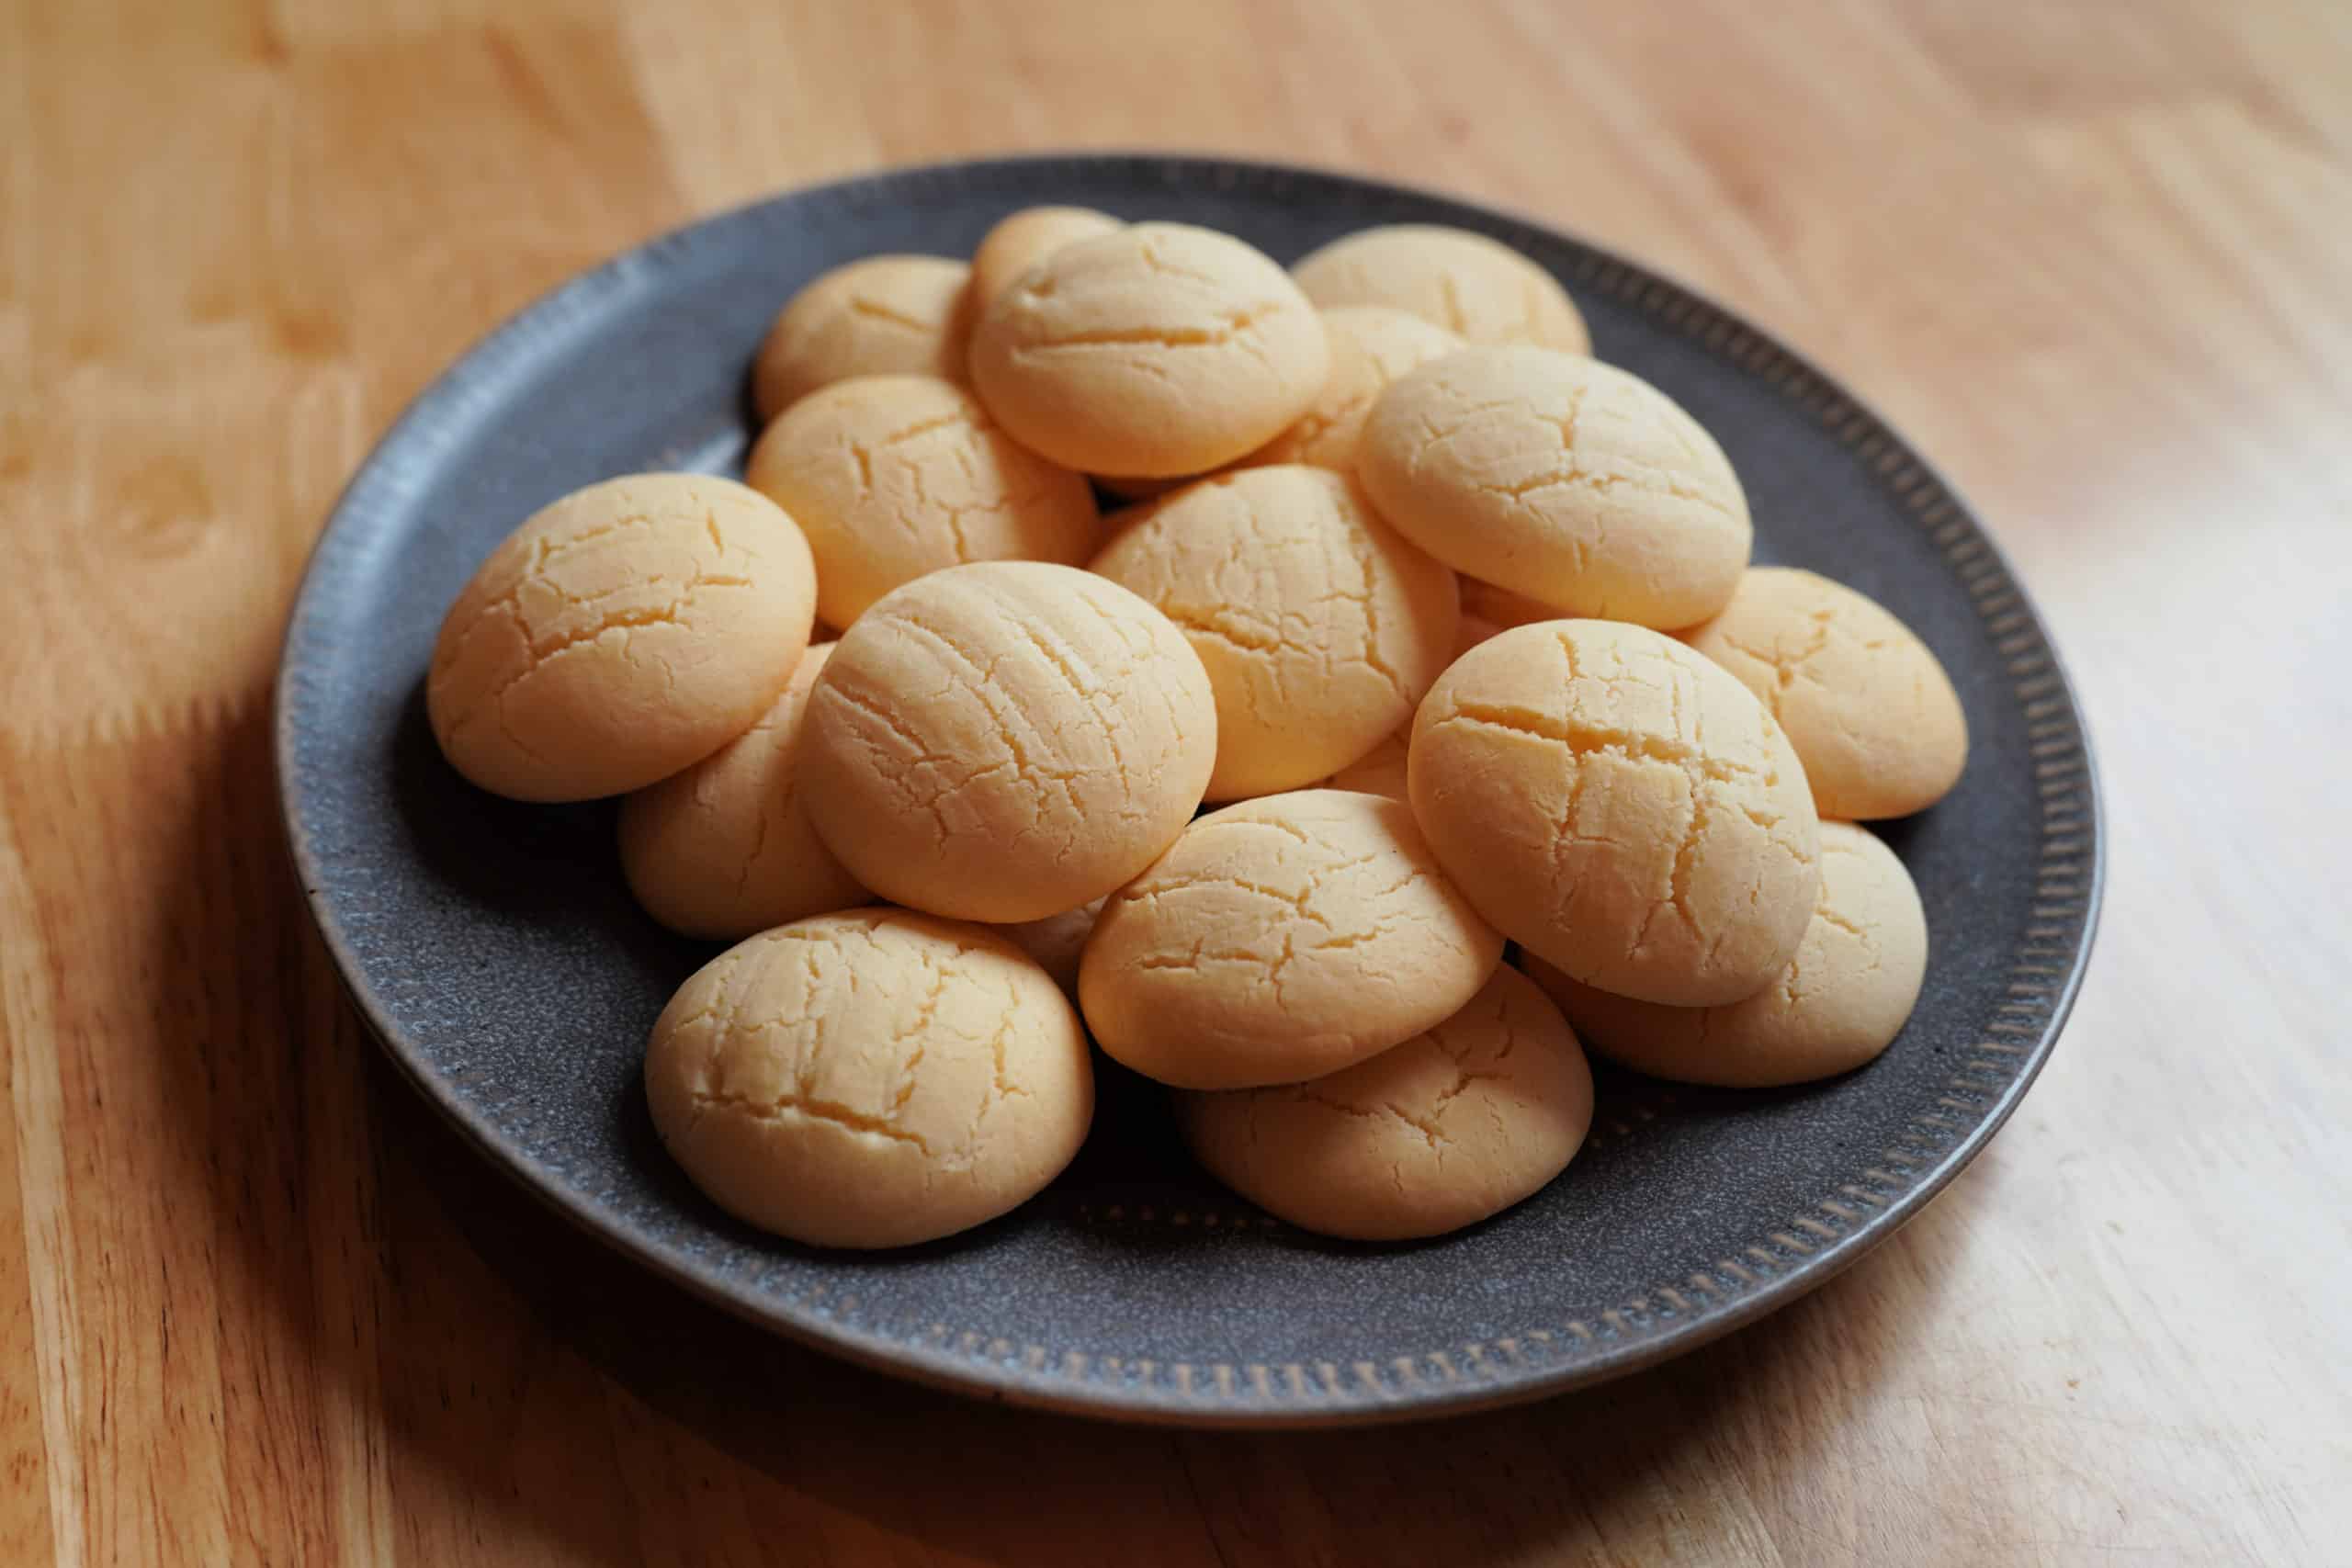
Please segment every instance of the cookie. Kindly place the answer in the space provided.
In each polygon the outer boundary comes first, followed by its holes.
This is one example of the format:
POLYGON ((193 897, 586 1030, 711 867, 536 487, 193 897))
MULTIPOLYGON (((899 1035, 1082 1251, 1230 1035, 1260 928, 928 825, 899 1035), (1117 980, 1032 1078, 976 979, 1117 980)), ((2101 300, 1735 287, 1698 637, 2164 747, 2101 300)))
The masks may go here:
POLYGON ((1447 330, 1470 344, 1530 344, 1587 355, 1590 348, 1589 332, 1574 303, 1551 274, 1514 250, 1484 235, 1438 225, 1393 225, 1363 231, 1325 245, 1295 264, 1291 271, 1308 299, 1324 310, 1371 305, 1406 311, 1447 330))
POLYGON ((815 589, 809 547, 793 520, 763 496, 730 480, 695 474, 643 474, 604 481, 565 496, 526 519, 485 560, 446 615, 425 681, 429 720, 445 757, 474 784, 514 799, 542 802, 578 801, 637 790, 699 761, 752 726, 784 688, 809 639, 815 589))
POLYGON ((1410 801, 1433 852, 1477 909, 1512 939, 1582 982, 1645 999, 1696 1007, 1739 999, 1774 980, 1795 954, 1817 896, 1818 826, 1804 773, 1786 738, 1745 687, 1685 646, 1659 633, 1618 623, 1569 619, 1508 629, 1461 657, 1440 679, 1418 712, 1407 756, 1410 801))
POLYGON ((1421 366, 1380 394, 1359 438, 1358 476, 1390 523, 1457 570, 1559 608, 1559 614, 1623 620, 1667 630, 1691 626, 1724 608, 1747 564, 1752 531, 1744 492, 1721 448, 1686 412, 1646 382, 1597 361, 1544 348, 1473 348, 1421 366))
POLYGON ((983 562, 939 570, 883 596, 845 631, 809 697, 804 797, 818 833, 853 874, 886 899, 944 916, 1006 922, 1040 919, 1096 898, 1129 882, 1178 837, 1201 800, 1217 751, 1215 703, 1202 663, 1173 623, 1125 588, 1077 569, 1039 562, 983 562))
POLYGON ((1360 755, 1407 720, 1451 656, 1460 620, 1453 574, 1381 522, 1351 478, 1324 468, 1286 465, 1239 470, 1193 485, 1115 534, 1091 569, 1136 592, 1179 624, 1206 669, 1217 707, 1218 752, 1207 798, 1220 802, 1306 786, 1360 755))
POLYGON ((1043 206, 1021 209, 1007 216, 991 228, 976 251, 972 262, 972 288, 975 303, 983 309, 1025 273, 1067 245, 1111 233, 1124 226, 1120 220, 1090 209, 1063 206, 1043 206))
POLYGON ((964 379, 974 312, 967 263, 927 255, 883 254, 846 264, 820 276, 797 293, 780 311, 757 354, 752 371, 753 401, 762 420, 772 420, 800 398, 835 381, 860 375, 922 373, 954 380, 964 379))
POLYGON ((799 660, 785 691, 752 728, 697 763, 626 797, 617 817, 617 840, 624 875, 639 904, 664 926, 694 938, 731 941, 798 919, 869 903, 871 897, 817 839, 798 795, 801 723, 816 676, 832 649, 829 643, 812 646, 799 660))
POLYGON ((1895 616, 1860 592, 1806 570, 1760 567, 1747 571, 1726 608, 1686 635, 1686 641, 1747 684, 1782 726, 1804 765, 1821 816, 1852 820, 1903 817, 1931 806, 1950 791, 1964 769, 1968 747, 1967 722, 1953 684, 1932 651, 1895 616))
POLYGON ((1566 1169, 1589 1133, 1593 1109, 1593 1080, 1579 1043, 1557 1010, 1524 975, 1502 965, 1464 1009, 1410 1040, 1336 1074, 1302 1084, 1178 1097, 1178 1118, 1195 1157, 1218 1179, 1273 1215, 1306 1230, 1345 1239, 1384 1241, 1434 1236, 1482 1221, 1530 1197, 1566 1169))
POLYGON ((1329 347, 1319 317, 1279 265, 1239 240, 1184 224, 1141 223, 1058 250, 989 304, 973 336, 970 363, 973 384, 1012 437, 1066 467, 1091 473, 1149 479, 1203 473, 1243 456, 1277 435, 1311 405, 1329 370, 1329 347))
POLYGON ((1362 794, 1314 789, 1253 800, 1201 817, 1160 859, 1105 904, 1081 959, 1079 991, 1086 1021, 1104 1052, 1144 1075, 1182 1089, 1236 1089, 1304 1080, 1339 1070, 1412 1037, 1457 1011, 1484 985, 1500 959, 1502 939, 1444 875, 1403 804, 1362 794))
POLYGON ((975 560, 1033 559, 1080 564, 1095 547, 1098 517, 1091 489, 1084 477, 1042 458, 1005 435, 971 392, 934 376, 894 375, 854 378, 829 385, 799 400, 762 434, 747 463, 746 481, 781 504, 801 526, 817 563, 819 615, 845 627, 883 594, 933 570, 975 560))
POLYGON ((1085 1138, 1094 1102, 1088 1047, 1074 1010, 1048 976, 1007 940, 984 929, 894 909, 868 908, 815 917, 765 931, 723 953, 685 981, 653 1026, 643 1077, 655 1127, 663 1144, 702 1191, 740 1220, 793 1240, 821 1247, 870 1248, 911 1245, 967 1230, 1030 1199, 1067 1165, 1085 1138))
POLYGON ((1374 400, 1389 384, 1417 367, 1465 346, 1456 334, 1405 311, 1374 305, 1326 310, 1321 313, 1329 345, 1330 367, 1320 390, 1306 412, 1284 432, 1241 461, 1250 465, 1305 463, 1349 473, 1354 469, 1358 436, 1374 400))
POLYGON ((1905 869, 1892 851, 1863 828, 1826 820, 1820 825, 1821 886, 1815 910, 1793 960, 1772 983, 1746 998, 1709 1008, 1682 1009, 1634 1000, 1581 985, 1534 959, 1529 972, 1559 1004, 1591 1047, 1636 1070, 1673 1080, 1728 1088, 1772 1087, 1809 1081, 1849 1071, 1875 1058, 1894 1041, 1911 1014, 1924 980, 1928 935, 1920 899, 1905 869))

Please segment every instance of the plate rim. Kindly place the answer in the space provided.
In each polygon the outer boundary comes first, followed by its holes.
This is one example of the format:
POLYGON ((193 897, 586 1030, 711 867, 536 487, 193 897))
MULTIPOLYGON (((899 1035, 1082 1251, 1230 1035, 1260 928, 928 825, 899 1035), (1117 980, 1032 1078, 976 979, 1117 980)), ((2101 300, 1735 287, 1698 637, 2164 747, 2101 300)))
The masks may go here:
POLYGON ((1546 1397, 1654 1366, 1745 1326, 1816 1289, 1891 1236, 1943 1190, 2004 1125, 2045 1066, 2075 1002, 2097 941, 2107 872, 2106 804, 2086 710, 2044 617, 1980 513, 1872 407, 1803 354, 1679 278, 1566 229, 1494 204, 1344 169, 1204 153, 1109 150, 1036 153, 895 165, 770 194, 701 216, 630 247, 543 292, 471 343, 431 379, 384 430, 337 496, 308 554, 288 616, 272 690, 271 751, 282 829, 304 903, 363 1025, 413 1088, 498 1169, 571 1224, 653 1272, 761 1328, 879 1371, 980 1399, 1122 1422, 1208 1428, 1299 1428, 1385 1424, 1464 1414, 1546 1397), (1303 182, 1376 202, 1403 199, 1474 220, 1480 232, 1522 233, 1594 258, 1629 304, 1657 315, 1679 306, 1689 335, 1721 326, 1747 340, 1747 352, 1789 372, 1775 388, 1785 397, 1798 385, 1825 396, 1823 417, 1850 451, 1870 443, 1919 476, 1915 488, 1946 506, 1961 544, 1984 558, 1996 592, 1971 601, 2008 593, 2045 692, 2069 724, 2082 809, 2084 874, 2067 967, 2013 1077, 1988 1107, 1893 1200, 1719 1310, 1690 1315, 1665 1311, 1666 1325, 1619 1337, 1608 1348, 1561 1360, 1516 1359, 1487 1373, 1353 1393, 1302 1388, 1291 1393, 1264 1378, 1245 1393, 1108 1381, 882 1331, 802 1303, 735 1286, 716 1269, 653 1244, 533 1159, 406 1043, 325 892, 324 867, 304 824, 298 794, 300 682, 320 637, 321 601, 358 567, 370 515, 390 509, 419 454, 465 431, 468 401, 523 368, 538 344, 560 344, 562 326, 712 232, 776 207, 844 205, 931 183, 1001 179, 1013 185, 1124 167, 1170 190, 1303 182))

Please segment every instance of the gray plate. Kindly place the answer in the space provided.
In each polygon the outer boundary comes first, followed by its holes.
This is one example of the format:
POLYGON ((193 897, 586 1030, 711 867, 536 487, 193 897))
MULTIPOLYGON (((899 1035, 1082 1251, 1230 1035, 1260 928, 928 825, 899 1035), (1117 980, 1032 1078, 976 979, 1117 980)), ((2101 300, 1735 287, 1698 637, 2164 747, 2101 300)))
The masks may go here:
POLYGON ((2080 715, 2036 613, 1973 517, 1900 438, 1822 374, 1723 310, 1597 248, 1482 209, 1368 181, 1271 166, 1164 157, 1062 157, 904 170, 781 197, 663 237, 559 289, 498 330, 428 389, 360 469, 324 530, 292 616, 278 693, 277 750, 288 831, 304 891, 361 1014, 413 1082, 502 1169, 611 1245, 748 1318, 867 1364, 967 1392, 1077 1412, 1200 1425, 1329 1424, 1462 1410, 1584 1385, 1687 1349, 1792 1300, 1890 1235, 1971 1159, 2013 1109, 2050 1052, 2087 958, 2100 885, 2100 808, 2080 715), (1241 235, 1281 259, 1377 222, 1444 222, 1497 235, 1557 273, 1590 320, 1598 354, 1660 385, 1716 434, 1747 484, 1762 559, 1818 567, 1888 604, 1938 651, 1964 700, 1975 747, 1962 785, 1936 809, 1885 829, 1918 884, 1935 941, 1924 996, 1908 1029, 1877 1064, 1798 1092, 1713 1094, 1606 1073, 1592 1141, 1562 1179, 1508 1214, 1438 1242, 1385 1249, 1322 1242, 1251 1212, 1189 1164, 1150 1086, 1107 1069, 1094 1134, 1076 1166, 1035 1202, 961 1238, 887 1256, 832 1256, 773 1241, 729 1221, 689 1187, 656 1143, 637 1079, 643 1039, 672 988, 712 951, 667 936, 633 908, 616 868, 609 807, 531 808, 479 795, 440 762, 422 715, 421 679, 444 607, 498 538, 543 502, 604 476, 662 467, 735 470, 753 433, 744 394, 748 359, 779 302, 823 268, 876 251, 966 253, 1005 210, 1048 200, 1199 223, 1241 235))

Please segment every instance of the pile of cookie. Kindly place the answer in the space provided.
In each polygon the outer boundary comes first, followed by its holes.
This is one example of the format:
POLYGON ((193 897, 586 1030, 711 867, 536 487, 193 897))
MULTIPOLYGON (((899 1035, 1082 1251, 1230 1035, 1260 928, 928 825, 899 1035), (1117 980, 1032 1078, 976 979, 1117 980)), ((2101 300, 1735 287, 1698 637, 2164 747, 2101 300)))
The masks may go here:
POLYGON ((1593 357, 1582 318, 1553 276, 1490 238, 1426 226, 1365 231, 1283 267, 1241 241, 1198 228, 1048 208, 1009 216, 972 259, 874 256, 817 277, 782 309, 752 372, 763 426, 741 483, 699 474, 639 474, 588 487, 531 516, 491 556, 448 613, 426 682, 433 727, 448 761, 483 789, 530 801, 617 797, 621 868, 654 919, 729 946, 684 984, 652 1032, 644 1081, 663 1142, 705 1192, 750 1224, 811 1244, 873 1248, 941 1237, 1007 1212, 1051 1181, 1089 1133, 1091 1047, 1171 1089, 1192 1149, 1234 1190, 1303 1228, 1366 1240, 1431 1235, 1490 1217, 1558 1177, 1585 1139, 1594 1098, 1583 1044, 1643 1071, 1705 1085, 1780 1085, 1853 1069, 1894 1040, 1917 999, 1928 953, 1921 905, 1898 859, 1856 821, 1919 811, 1958 780, 1968 744, 1958 696, 1930 650, 1879 604, 1811 572, 1755 568, 1743 488, 1709 433, 1657 388, 1593 357))

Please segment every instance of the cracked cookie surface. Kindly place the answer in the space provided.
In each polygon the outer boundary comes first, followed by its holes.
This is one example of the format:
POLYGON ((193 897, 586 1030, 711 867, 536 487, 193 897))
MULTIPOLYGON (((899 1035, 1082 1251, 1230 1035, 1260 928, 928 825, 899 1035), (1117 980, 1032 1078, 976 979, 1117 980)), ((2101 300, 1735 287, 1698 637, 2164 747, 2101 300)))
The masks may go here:
POLYGON ((883 254, 845 264, 814 278, 786 302, 760 347, 752 369, 753 403, 763 421, 775 419, 797 400, 832 382, 861 375, 917 373, 964 380, 974 311, 967 263, 930 255, 883 254))
POLYGON ((1215 702, 1199 658, 1170 619, 1123 587, 1080 570, 1039 562, 985 562, 936 571, 882 597, 845 632, 811 693, 807 758, 808 810, 820 836, 854 875, 886 898, 938 914, 1001 922, 1042 919, 1111 892, 1136 874, 1175 840, 1201 800, 1217 749, 1215 702))
POLYGON ((997 932, 901 910, 873 908, 817 917, 762 932, 722 953, 685 981, 654 1025, 647 1052, 644 1086, 662 1143, 706 1194, 749 1224, 814 1246, 891 1247, 949 1235, 1008 1211, 1043 1189, 1079 1150, 1092 1115, 1092 1087, 1086 1039, 1069 1000, 1035 964, 997 932))
POLYGON ((1211 1174, 1266 1211, 1304 1229, 1350 1240, 1402 1240, 1441 1235, 1486 1219, 1533 1194, 1567 1167, 1589 1131, 1594 1098, 1592 1077, 1578 1041, 1558 1010, 1525 976, 1505 964, 1460 1010, 1411 1039, 1343 1071, 1296 1085, 1179 1096, 1178 1115, 1189 1146, 1211 1174))
POLYGON ((698 763, 628 796, 617 814, 616 835, 624 874, 639 905, 668 928, 696 938, 734 941, 776 924, 871 902, 870 896, 817 838, 799 795, 801 728, 809 692, 833 645, 813 645, 800 659, 785 691, 751 728, 698 763))
POLYGON ((1324 383, 1330 354, 1321 320, 1287 275, 1269 258, 1239 240, 1187 225, 1145 222, 1059 249, 988 305, 972 337, 971 380, 993 414, 1018 441, 1069 468, 1143 479, 1202 473, 1240 457, 1277 435, 1306 411, 1324 383))
POLYGON ((1758 568, 1747 572, 1731 602, 1717 616, 1684 634, 1686 641, 1742 681, 1780 721, 1804 766, 1819 812, 1825 817, 1873 820, 1904 816, 1933 805, 1953 787, 1966 764, 1969 729, 1958 695, 1935 653, 1893 614, 1855 590, 1801 569, 1758 568))
POLYGON ((1222 802, 1306 786, 1362 755, 1406 721, 1452 655, 1460 620, 1453 573, 1381 522, 1352 479, 1323 468, 1285 465, 1240 470, 1193 485, 1117 532, 1091 569, 1136 592, 1180 626, 1205 668, 1216 702, 1218 751, 1206 798, 1222 802))
POLYGON ((801 525, 817 565, 819 617, 845 627, 883 594, 933 570, 979 559, 1035 559, 1079 565, 1096 545, 1098 515, 1086 478, 1028 451, 1004 433, 971 392, 934 376, 856 376, 803 397, 769 426, 750 455, 745 480, 785 508, 801 525))
POLYGON ((1744 492, 1725 456, 1704 429, 1668 396, 1633 375, 1583 356, 1537 347, 1475 348, 1422 365, 1392 384, 1375 401, 1358 442, 1358 472, 1389 523, 1459 571, 1577 615, 1602 617, 1665 629, 1691 626, 1723 608, 1747 567, 1753 534, 1744 492))
POLYGON ((1928 938, 1922 905, 1908 873, 1894 852, 1864 828, 1826 820, 1820 825, 1821 886, 1816 906, 1795 956, 1779 977, 1747 998, 1710 1008, 1676 1008, 1633 1000, 1581 985, 1539 960, 1529 961, 1529 973, 1555 998, 1591 1048, 1639 1071, 1680 1081, 1727 1088, 1773 1087, 1808 1081, 1851 1070, 1873 1059, 1895 1039, 1913 1010, 1924 978, 1928 938))
POLYGON ((1360 793, 1311 789, 1252 800, 1200 818, 1167 852, 1106 903, 1080 960, 1080 996, 1087 1021, 1105 1052, 1144 1075, 1182 1089, 1232 1089, 1305 1080, 1336 1071, 1396 1044, 1453 1013, 1481 987, 1500 960, 1502 939, 1446 877, 1403 804, 1360 793))
POLYGON ((814 572, 807 543, 791 518, 766 498, 734 481, 695 474, 643 474, 602 481, 560 499, 528 518, 491 554, 450 607, 437 638, 426 682, 428 716, 445 756, 475 784, 514 799, 547 802, 591 799, 640 788, 699 761, 752 726, 783 689, 808 644, 813 618, 814 572))
POLYGON ((1472 649, 1442 674, 1418 711, 1407 755, 1411 807, 1437 856, 1482 914, 1521 945, 1586 983, 1651 1000, 1694 1007, 1737 999, 1773 981, 1797 950, 1817 895, 1818 823, 1804 771, 1787 739, 1746 688, 1703 658, 1663 634, 1617 623, 1567 619, 1513 627, 1472 649))
POLYGON ((1589 336, 1580 313, 1557 280, 1536 264, 1499 242, 1474 232, 1433 225, 1392 225, 1365 230, 1332 242, 1296 262, 1291 273, 1317 307, 1378 306, 1407 311, 1474 344, 1528 344, 1582 355, 1590 352, 1589 336))

